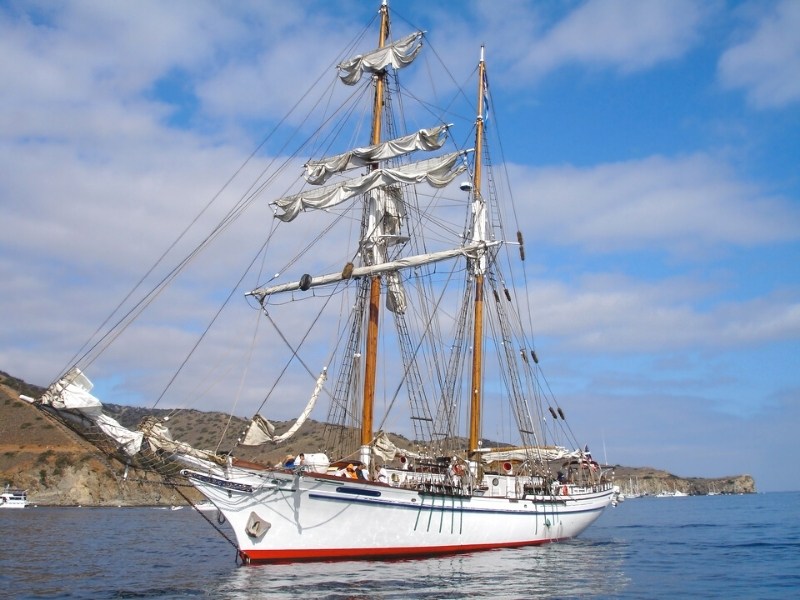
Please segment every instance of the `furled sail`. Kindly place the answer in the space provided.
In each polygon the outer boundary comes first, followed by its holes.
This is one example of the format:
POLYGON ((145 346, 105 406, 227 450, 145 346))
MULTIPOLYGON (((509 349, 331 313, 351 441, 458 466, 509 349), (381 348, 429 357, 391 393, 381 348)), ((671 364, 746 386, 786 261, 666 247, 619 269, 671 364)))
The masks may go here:
POLYGON ((195 457, 208 461, 217 462, 221 460, 212 452, 196 449, 188 444, 174 440, 167 428, 153 417, 144 418, 137 431, 130 430, 111 417, 103 413, 103 405, 91 392, 94 384, 77 368, 73 368, 45 392, 40 400, 42 404, 51 406, 58 411, 61 416, 85 425, 87 421, 98 427, 105 435, 118 444, 119 448, 129 456, 133 457, 141 451, 145 438, 152 448, 195 457))
POLYGON ((318 185, 324 184, 332 174, 384 160, 398 157, 416 150, 431 151, 440 149, 446 141, 448 126, 442 125, 437 127, 426 129, 398 138, 366 147, 357 148, 341 154, 316 161, 310 161, 305 165, 306 171, 305 179, 311 184, 318 185))
POLYGON ((379 431, 376 435, 373 441, 372 446, 373 453, 385 461, 392 461, 398 452, 397 446, 392 442, 384 431, 379 431))
POLYGON ((375 436, 370 445, 374 454, 382 459, 386 462, 392 461, 398 455, 403 457, 412 458, 419 458, 423 455, 407 449, 399 448, 390 440, 387 433, 381 430, 375 436))
POLYGON ((375 265, 347 268, 341 272, 314 277, 304 276, 300 281, 259 288, 250 292, 246 295, 255 297, 261 301, 268 296, 273 294, 311 288, 353 278, 377 275, 433 263, 459 256, 466 256, 472 258, 477 258, 487 251, 489 247, 497 245, 501 242, 484 243, 472 244, 458 248, 402 258, 375 265))
POLYGON ((51 406, 60 411, 67 411, 89 420, 119 445, 126 454, 132 456, 140 451, 143 439, 142 432, 132 431, 123 426, 116 420, 102 412, 102 402, 90 393, 94 384, 77 368, 73 368, 63 377, 55 383, 51 385, 41 398, 41 403, 51 406))
POLYGON ((258 414, 253 417, 241 445, 260 445, 269 442, 278 443, 290 438, 295 434, 308 418, 313 409, 321 391, 327 376, 327 368, 324 368, 317 380, 316 385, 311 397, 304 410, 292 426, 284 433, 278 436, 274 435, 275 428, 273 424, 258 414))
POLYGON ((523 461, 532 457, 540 458, 545 461, 558 460, 567 457, 577 457, 581 454, 578 451, 574 452, 569 452, 566 448, 559 446, 529 446, 524 447, 501 449, 489 449, 481 454, 481 458, 484 463, 499 461, 509 461, 514 460, 523 461))
POLYGON ((274 204, 284 212, 276 213, 276 217, 286 222, 294 220, 301 210, 331 208, 355 196, 386 185, 419 183, 426 181, 429 185, 439 188, 447 185, 467 168, 463 163, 455 165, 464 152, 459 151, 439 157, 422 161, 394 169, 377 169, 359 178, 336 184, 304 191, 275 201, 274 204))
POLYGON ((144 435, 148 443, 152 448, 183 457, 191 457, 220 464, 223 462, 223 458, 211 451, 195 448, 188 443, 175 440, 168 428, 154 417, 145 417, 139 425, 139 429, 144 435))
POLYGON ((411 64, 421 49, 423 32, 417 31, 391 44, 363 55, 358 55, 338 65, 341 80, 348 85, 354 85, 358 82, 365 71, 371 74, 380 72, 390 65, 395 69, 399 69, 411 64))
POLYGON ((273 424, 259 414, 256 414, 251 420, 247 430, 243 439, 240 443, 246 446, 257 446, 268 442, 273 441, 275 428, 273 424))
POLYGON ((395 270, 387 274, 387 280, 388 292, 386 298, 386 305, 388 310, 399 315, 405 314, 407 305, 406 295, 400 279, 399 275, 395 270))

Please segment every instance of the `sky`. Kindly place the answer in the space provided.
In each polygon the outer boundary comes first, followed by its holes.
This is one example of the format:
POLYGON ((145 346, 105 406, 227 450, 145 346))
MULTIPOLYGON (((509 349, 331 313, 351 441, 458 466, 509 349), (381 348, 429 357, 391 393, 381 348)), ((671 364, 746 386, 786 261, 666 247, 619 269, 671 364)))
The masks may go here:
MULTIPOLYGON (((415 26, 427 30, 438 53, 451 53, 458 73, 474 68, 477 45, 486 44, 493 104, 514 189, 528 202, 522 215, 533 271, 538 346, 551 386, 577 429, 595 428, 592 451, 611 463, 662 468, 681 476, 753 475, 759 491, 800 490, 800 469, 793 457, 800 418, 800 76, 800 1, 601 0, 553 2, 391 2, 398 37, 415 26)), ((375 16, 377 2, 194 2, 0 1, 0 278, 0 369, 37 385, 49 385, 154 260, 262 141, 274 114, 283 114, 319 70, 375 16)), ((147 367, 183 333, 153 328, 125 343, 128 356, 139 359, 140 371, 127 374, 122 396, 149 405, 136 384, 148 381, 147 367)), ((172 308, 188 333, 219 294, 184 291, 172 308)), ((267 210, 248 224, 253 235, 269 227, 267 210)), ((106 374, 104 387, 113 390, 114 378, 106 374)))

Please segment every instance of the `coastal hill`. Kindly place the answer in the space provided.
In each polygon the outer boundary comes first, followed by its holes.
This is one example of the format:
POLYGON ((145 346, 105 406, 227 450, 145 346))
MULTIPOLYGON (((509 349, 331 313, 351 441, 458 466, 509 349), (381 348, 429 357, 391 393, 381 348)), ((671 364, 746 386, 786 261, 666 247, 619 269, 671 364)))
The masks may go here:
MULTIPOLYGON (((8 484, 28 490, 29 500, 40 505, 116 506, 121 505, 169 505, 201 501, 192 488, 175 488, 161 484, 157 476, 125 468, 124 464, 107 457, 86 441, 46 413, 19 398, 20 394, 38 398, 44 390, 0 371, 0 485, 8 484)), ((155 410, 109 404, 104 407, 116 419, 127 427, 134 428, 144 416, 169 417, 169 427, 174 437, 199 448, 215 448, 219 442, 214 433, 220 430, 219 425, 230 421, 227 434, 220 445, 223 450, 230 448, 246 426, 245 420, 221 413, 186 410, 174 414, 169 410, 155 410)), ((710 479, 678 477, 665 471, 651 468, 613 465, 615 480, 625 493, 631 485, 638 492, 651 494, 677 490, 691 494, 755 492, 755 483, 749 474, 710 479)), ((238 447, 236 456, 265 464, 275 464, 290 453, 316 451, 322 445, 324 424, 309 420, 290 444, 256 448, 238 447)), ((402 436, 392 435, 393 440, 399 447, 412 447, 412 442, 402 436)), ((281 431, 289 427, 290 423, 275 422, 276 430, 281 431)))

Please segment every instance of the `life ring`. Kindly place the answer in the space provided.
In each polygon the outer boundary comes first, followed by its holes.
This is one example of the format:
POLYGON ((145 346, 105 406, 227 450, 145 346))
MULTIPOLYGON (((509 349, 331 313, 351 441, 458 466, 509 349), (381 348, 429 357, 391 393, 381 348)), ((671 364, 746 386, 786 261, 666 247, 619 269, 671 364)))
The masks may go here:
POLYGON ((466 471, 463 465, 461 464, 458 464, 454 465, 453 470, 454 474, 460 477, 464 475, 466 471))

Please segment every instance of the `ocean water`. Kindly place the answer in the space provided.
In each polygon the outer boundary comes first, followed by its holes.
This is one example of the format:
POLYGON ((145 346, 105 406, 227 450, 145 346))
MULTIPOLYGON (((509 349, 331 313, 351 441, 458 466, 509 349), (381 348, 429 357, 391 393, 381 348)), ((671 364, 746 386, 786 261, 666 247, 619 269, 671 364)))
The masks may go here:
POLYGON ((235 549, 197 513, 188 507, 178 511, 149 508, 34 508, 22 510, 0 510, 0 598, 73 598, 77 599, 172 598, 248 599, 253 598, 359 599, 562 598, 800 598, 800 493, 772 493, 741 496, 630 499, 608 511, 580 538, 559 544, 408 561, 306 563, 247 566, 237 565, 235 549))

